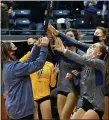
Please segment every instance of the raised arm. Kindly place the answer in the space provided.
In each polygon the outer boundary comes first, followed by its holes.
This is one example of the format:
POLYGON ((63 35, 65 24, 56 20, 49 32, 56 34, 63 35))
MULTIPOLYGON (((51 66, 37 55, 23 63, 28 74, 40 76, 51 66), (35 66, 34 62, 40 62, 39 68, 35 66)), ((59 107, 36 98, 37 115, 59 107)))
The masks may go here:
POLYGON ((46 60, 48 49, 48 47, 41 47, 40 53, 38 57, 35 61, 31 62, 21 62, 23 63, 19 62, 15 62, 15 63, 13 67, 13 76, 23 76, 30 75, 30 74, 35 72, 41 69, 43 66, 46 60))
POLYGON ((30 57, 24 62, 30 62, 35 61, 38 56, 40 53, 40 47, 35 45, 35 47, 34 45, 30 56, 31 57, 27 56, 30 57))
POLYGON ((87 49, 88 49, 90 45, 88 44, 82 43, 75 40, 72 40, 69 36, 68 38, 65 34, 61 33, 58 33, 58 37, 60 37, 62 41, 68 45, 70 45, 74 46, 83 51, 87 51, 87 49))
POLYGON ((44 42, 49 38, 45 37, 41 37, 43 38, 38 38, 40 39, 35 42, 33 47, 31 51, 32 54, 31 55, 25 62, 30 62, 35 61, 38 56, 40 52, 40 47, 45 45, 45 43, 44 42))
POLYGON ((66 49, 65 48, 61 40, 62 39, 57 39, 55 45, 53 45, 54 49, 62 53, 64 53, 64 54, 68 59, 76 62, 82 64, 80 65, 85 65, 95 68, 99 70, 103 69, 104 70, 103 68, 105 68, 105 64, 104 61, 103 61, 99 59, 94 58, 96 59, 85 59, 87 58, 80 56, 82 55, 78 55, 78 54, 73 52, 66 49))
POLYGON ((64 54, 68 59, 76 61, 78 63, 83 64, 81 65, 86 65, 94 68, 98 70, 102 70, 101 71, 104 69, 105 71, 105 63, 101 60, 96 58, 94 59, 87 59, 79 55, 78 54, 68 50, 66 50, 64 54))
POLYGON ((61 33, 54 28, 50 23, 48 26, 47 33, 49 37, 53 37, 54 38, 53 36, 57 36, 60 37, 63 42, 67 45, 74 46, 83 51, 87 51, 87 49, 88 49, 90 45, 84 43, 78 42, 75 40, 74 40, 62 33, 61 33))

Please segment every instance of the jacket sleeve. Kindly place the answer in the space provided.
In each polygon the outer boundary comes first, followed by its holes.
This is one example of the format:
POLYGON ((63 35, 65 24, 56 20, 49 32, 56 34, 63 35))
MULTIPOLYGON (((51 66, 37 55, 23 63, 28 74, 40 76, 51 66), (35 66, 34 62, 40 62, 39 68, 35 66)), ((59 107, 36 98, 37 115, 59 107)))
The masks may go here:
POLYGON ((13 75, 16 76, 23 76, 30 75, 30 74, 35 72, 41 69, 43 66, 46 60, 47 55, 48 47, 42 47, 40 51, 40 53, 38 57, 35 61, 29 62, 16 62, 13 67, 13 75))
POLYGON ((38 46, 34 46, 32 52, 31 56, 24 62, 30 62, 35 61, 38 56, 40 53, 40 47, 38 46))
POLYGON ((71 38, 67 36, 62 33, 60 33, 59 32, 58 37, 60 37, 62 41, 68 45, 70 45, 74 46, 83 51, 87 51, 87 49, 88 49, 90 45, 88 44, 82 43, 72 39, 71 38))
POLYGON ((56 83, 56 79, 57 73, 53 73, 54 65, 52 64, 51 68, 51 72, 50 85, 51 87, 55 87, 56 83))
POLYGON ((99 70, 103 71, 101 70, 105 69, 105 65, 103 61, 99 59, 95 58, 96 59, 87 59, 81 56, 76 53, 72 52, 68 50, 65 52, 65 55, 68 59, 76 61, 76 62, 81 64, 82 65, 86 65, 94 68, 98 70, 99 70))

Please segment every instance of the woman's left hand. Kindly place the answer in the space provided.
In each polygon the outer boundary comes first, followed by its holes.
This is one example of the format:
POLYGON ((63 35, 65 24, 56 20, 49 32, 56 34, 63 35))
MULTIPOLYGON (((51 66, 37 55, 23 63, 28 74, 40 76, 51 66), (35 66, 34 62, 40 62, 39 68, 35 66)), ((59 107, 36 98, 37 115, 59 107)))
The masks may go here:
POLYGON ((59 71, 59 64, 56 63, 54 69, 53 68, 53 73, 58 73, 59 71))
POLYGON ((55 41, 55 45, 53 45, 55 51, 56 50, 60 52, 63 52, 64 53, 65 48, 60 38, 53 36, 53 38, 55 41))
POLYGON ((38 71, 37 70, 37 75, 39 79, 42 73, 43 69, 42 69, 38 71))

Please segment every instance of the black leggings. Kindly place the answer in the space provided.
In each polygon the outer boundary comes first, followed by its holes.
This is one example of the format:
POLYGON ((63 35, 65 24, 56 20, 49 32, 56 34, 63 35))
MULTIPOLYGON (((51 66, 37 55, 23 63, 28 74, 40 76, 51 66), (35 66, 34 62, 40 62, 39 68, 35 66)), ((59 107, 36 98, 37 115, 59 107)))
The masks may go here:
POLYGON ((10 119, 13 120, 34 120, 34 117, 32 113, 31 115, 18 119, 10 119))
POLYGON ((94 110, 94 107, 87 99, 83 98, 83 104, 81 108, 85 111, 87 112, 89 109, 93 109, 98 115, 100 120, 102 120, 102 119, 104 112, 105 111, 94 110))

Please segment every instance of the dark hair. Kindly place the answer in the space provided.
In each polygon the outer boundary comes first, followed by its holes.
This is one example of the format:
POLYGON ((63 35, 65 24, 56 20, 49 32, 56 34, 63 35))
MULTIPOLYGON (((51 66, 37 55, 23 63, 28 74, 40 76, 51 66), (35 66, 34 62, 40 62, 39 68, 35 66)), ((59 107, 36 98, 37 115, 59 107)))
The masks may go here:
POLYGON ((106 28, 100 26, 95 29, 98 29, 102 30, 104 36, 105 34, 106 38, 106 40, 105 38, 104 43, 106 46, 109 46, 109 29, 104 29, 106 28))
POLYGON ((76 40, 79 40, 79 33, 76 29, 70 28, 68 29, 67 29, 65 33, 69 32, 73 32, 74 35, 76 40))
POLYGON ((6 61, 10 59, 11 60, 15 60, 10 56, 9 51, 11 51, 11 42, 5 42, 1 44, 1 57, 2 61, 6 61))
POLYGON ((106 64, 106 68, 105 81, 105 85, 108 85, 109 83, 109 48, 106 46, 102 44, 104 43, 100 43, 100 49, 102 53, 101 58, 102 60, 103 58, 106 64))

